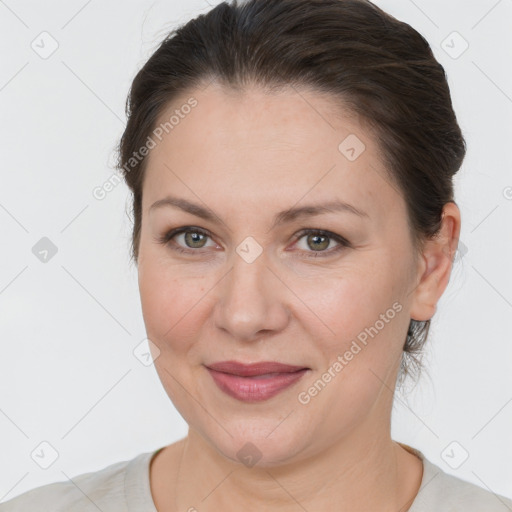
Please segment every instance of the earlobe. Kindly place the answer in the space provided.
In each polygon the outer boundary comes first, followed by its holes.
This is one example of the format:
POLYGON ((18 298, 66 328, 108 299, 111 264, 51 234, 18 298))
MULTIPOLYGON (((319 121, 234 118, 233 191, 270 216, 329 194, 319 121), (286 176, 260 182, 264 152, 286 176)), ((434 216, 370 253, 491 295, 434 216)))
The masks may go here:
POLYGON ((418 270, 417 286, 412 291, 413 296, 410 313, 411 318, 418 321, 425 321, 431 319, 437 310, 437 303, 447 287, 450 278, 453 262, 453 258, 458 244, 460 229, 460 212, 454 201, 446 204, 443 210, 442 225, 438 235, 425 242, 418 270))

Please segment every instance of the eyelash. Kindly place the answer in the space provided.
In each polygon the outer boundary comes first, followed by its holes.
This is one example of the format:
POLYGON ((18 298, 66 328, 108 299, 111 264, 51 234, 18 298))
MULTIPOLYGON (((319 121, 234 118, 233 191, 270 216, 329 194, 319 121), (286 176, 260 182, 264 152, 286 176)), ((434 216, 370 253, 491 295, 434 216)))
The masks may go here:
MULTIPOLYGON (((314 258, 330 256, 341 251, 343 249, 351 247, 351 244, 341 236, 326 230, 316 229, 304 229, 295 235, 295 242, 307 235, 313 234, 327 237, 334 240, 340 244, 338 246, 329 250, 319 251, 304 251, 313 253, 307 255, 308 258, 314 258)), ((174 229, 157 238, 157 242, 164 245, 169 245, 171 249, 179 253, 190 254, 200 252, 200 249, 186 249, 180 246, 174 246, 170 244, 173 238, 180 234, 188 232, 198 233, 206 236, 212 238, 210 233, 203 229, 192 226, 187 226, 174 229)))

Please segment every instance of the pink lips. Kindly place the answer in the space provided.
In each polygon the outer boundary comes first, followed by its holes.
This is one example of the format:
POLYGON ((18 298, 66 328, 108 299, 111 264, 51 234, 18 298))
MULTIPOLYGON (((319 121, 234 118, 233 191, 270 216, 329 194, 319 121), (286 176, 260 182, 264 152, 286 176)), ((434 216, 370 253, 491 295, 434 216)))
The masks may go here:
POLYGON ((298 381, 310 369, 305 367, 288 365, 269 361, 260 362, 247 365, 234 361, 225 361, 208 365, 207 368, 219 388, 231 397, 247 402, 256 402, 269 399, 298 381))

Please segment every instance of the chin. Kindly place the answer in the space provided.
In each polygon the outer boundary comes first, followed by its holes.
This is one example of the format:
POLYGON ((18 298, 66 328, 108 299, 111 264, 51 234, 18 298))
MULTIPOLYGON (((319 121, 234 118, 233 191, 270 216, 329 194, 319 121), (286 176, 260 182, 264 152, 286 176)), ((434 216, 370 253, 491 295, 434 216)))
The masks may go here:
POLYGON ((227 425, 226 429, 231 435, 227 434, 222 428, 214 433, 203 435, 215 450, 229 460, 243 465, 247 467, 270 468, 299 460, 305 440, 303 433, 293 431, 274 421, 250 421, 238 423, 236 428, 227 425))

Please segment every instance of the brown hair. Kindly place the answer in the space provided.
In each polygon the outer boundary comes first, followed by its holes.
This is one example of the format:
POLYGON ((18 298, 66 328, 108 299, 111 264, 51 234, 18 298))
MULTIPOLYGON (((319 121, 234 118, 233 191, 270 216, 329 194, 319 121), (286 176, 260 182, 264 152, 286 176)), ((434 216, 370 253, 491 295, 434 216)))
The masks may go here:
MULTIPOLYGON (((320 93, 326 93, 360 118, 375 135, 390 182, 396 184, 407 204, 409 225, 417 255, 425 239, 435 237, 440 228, 443 206, 448 202, 454 202, 452 178, 462 164, 466 151, 466 145, 453 109, 446 74, 424 37, 409 25, 394 18, 367 0, 250 0, 243 3, 233 0, 231 4, 224 2, 170 32, 134 78, 126 103, 127 125, 119 143, 117 166, 133 194, 132 212, 133 216, 132 259, 137 261, 141 226, 142 185, 147 158, 133 158, 134 154, 145 145, 161 114, 176 97, 214 80, 227 87, 242 91, 247 84, 254 83, 267 90, 275 90, 289 85, 309 86, 320 93)), ((418 373, 422 368, 420 357, 430 326, 430 320, 422 322, 411 319, 403 350, 399 376, 400 385, 407 374, 418 373)))

